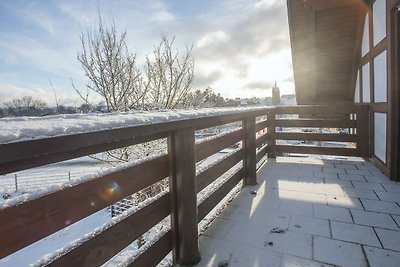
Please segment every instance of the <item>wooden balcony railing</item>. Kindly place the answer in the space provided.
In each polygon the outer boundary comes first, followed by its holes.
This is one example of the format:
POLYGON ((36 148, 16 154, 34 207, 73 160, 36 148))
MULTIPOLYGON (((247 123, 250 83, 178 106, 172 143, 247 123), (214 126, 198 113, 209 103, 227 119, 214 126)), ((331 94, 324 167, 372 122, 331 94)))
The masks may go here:
POLYGON ((193 264, 200 259, 198 244, 198 224, 242 179, 245 185, 253 185, 257 183, 256 164, 264 158, 286 153, 320 154, 369 157, 369 115, 368 106, 342 105, 338 106, 305 106, 266 108, 253 111, 238 112, 215 116, 181 120, 109 130, 63 136, 0 145, 0 174, 4 174, 101 152, 168 137, 168 153, 128 167, 104 174, 100 177, 0 210, 0 258, 5 257, 65 227, 67 222, 74 223, 169 176, 169 191, 146 206, 120 220, 109 227, 97 232, 79 245, 72 247, 51 260, 47 264, 57 266, 96 266, 106 262, 166 217, 171 216, 171 229, 167 231, 145 251, 130 262, 130 266, 155 266, 172 250, 174 262, 185 264, 193 264), (200 143, 195 144, 195 131, 238 121, 242 123, 242 128, 200 143), (240 141, 243 141, 240 149, 205 169, 196 175, 196 163, 240 141), (216 190, 197 206, 197 194, 242 160, 244 166, 237 170, 216 190), (282 144, 280 140, 351 142, 352 146, 344 148, 282 144), (340 133, 308 132, 287 132, 287 128, 348 128, 347 134, 340 133), (101 193, 110 188, 110 184, 117 184, 120 189, 118 193, 104 198, 101 193), (256 137, 256 131, 264 133, 256 137))

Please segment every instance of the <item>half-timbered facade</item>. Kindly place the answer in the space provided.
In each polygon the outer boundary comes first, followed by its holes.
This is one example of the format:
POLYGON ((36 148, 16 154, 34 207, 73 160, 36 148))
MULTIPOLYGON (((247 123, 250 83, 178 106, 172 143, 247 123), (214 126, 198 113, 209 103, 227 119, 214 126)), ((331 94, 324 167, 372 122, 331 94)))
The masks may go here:
POLYGON ((316 104, 338 102, 354 102, 361 105, 368 105, 370 110, 370 158, 378 167, 394 180, 399 180, 399 125, 398 121, 399 105, 399 8, 400 0, 373 0, 369 1, 355 0, 338 0, 334 1, 318 0, 288 0, 288 10, 297 100, 298 104, 316 104))

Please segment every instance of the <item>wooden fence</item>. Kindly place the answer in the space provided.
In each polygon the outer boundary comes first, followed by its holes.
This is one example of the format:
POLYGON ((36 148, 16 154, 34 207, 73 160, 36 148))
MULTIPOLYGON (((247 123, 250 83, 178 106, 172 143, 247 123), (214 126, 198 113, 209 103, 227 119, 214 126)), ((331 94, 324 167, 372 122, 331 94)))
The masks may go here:
POLYGON ((74 223, 169 176, 169 192, 121 221, 98 233, 86 241, 52 260, 48 265, 61 266, 96 266, 106 262, 166 217, 171 216, 171 228, 143 253, 130 263, 130 266, 155 266, 172 250, 173 260, 182 264, 193 264, 201 258, 198 246, 198 224, 242 179, 245 185, 257 184, 256 163, 264 158, 286 153, 319 154, 369 157, 369 112, 367 106, 305 106, 266 108, 261 110, 231 113, 223 115, 181 120, 109 130, 55 137, 0 145, 0 175, 21 170, 163 138, 168 138, 168 154, 160 156, 53 193, 48 194, 27 202, 0 210, 0 258, 5 257, 65 227, 67 222, 74 223), (195 130, 203 129, 238 121, 242 121, 242 128, 201 143, 195 144, 195 130), (242 142, 241 148, 196 175, 196 163, 238 142, 242 142), (197 206, 197 194, 242 160, 242 168, 237 170, 215 191, 197 206), (280 144, 276 140, 322 141, 353 142, 354 146, 345 148, 280 144), (341 128, 350 129, 348 134, 295 132, 277 131, 277 129, 308 128, 341 128), (101 193, 115 183, 120 188, 119 193, 104 199, 101 193), (256 132, 264 133, 256 137, 256 132))

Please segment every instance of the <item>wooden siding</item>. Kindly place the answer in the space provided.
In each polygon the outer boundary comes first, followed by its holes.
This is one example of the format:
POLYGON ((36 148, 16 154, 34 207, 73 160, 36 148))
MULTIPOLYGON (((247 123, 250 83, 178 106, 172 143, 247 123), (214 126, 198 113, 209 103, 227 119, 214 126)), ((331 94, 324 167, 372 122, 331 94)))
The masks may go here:
POLYGON ((343 1, 287 0, 293 63, 296 92, 298 104, 317 104, 321 103, 351 101, 353 96, 356 79, 356 72, 363 27, 363 19, 366 13, 366 8, 364 2, 353 0, 343 1))

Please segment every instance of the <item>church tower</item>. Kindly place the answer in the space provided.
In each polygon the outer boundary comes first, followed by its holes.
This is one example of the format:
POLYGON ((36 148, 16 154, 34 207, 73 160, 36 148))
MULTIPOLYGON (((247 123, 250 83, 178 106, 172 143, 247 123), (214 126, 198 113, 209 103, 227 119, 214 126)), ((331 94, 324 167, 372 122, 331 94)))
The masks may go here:
POLYGON ((280 105, 281 103, 280 94, 280 90, 278 86, 277 88, 277 84, 275 80, 275 85, 272 89, 272 105, 280 105))

